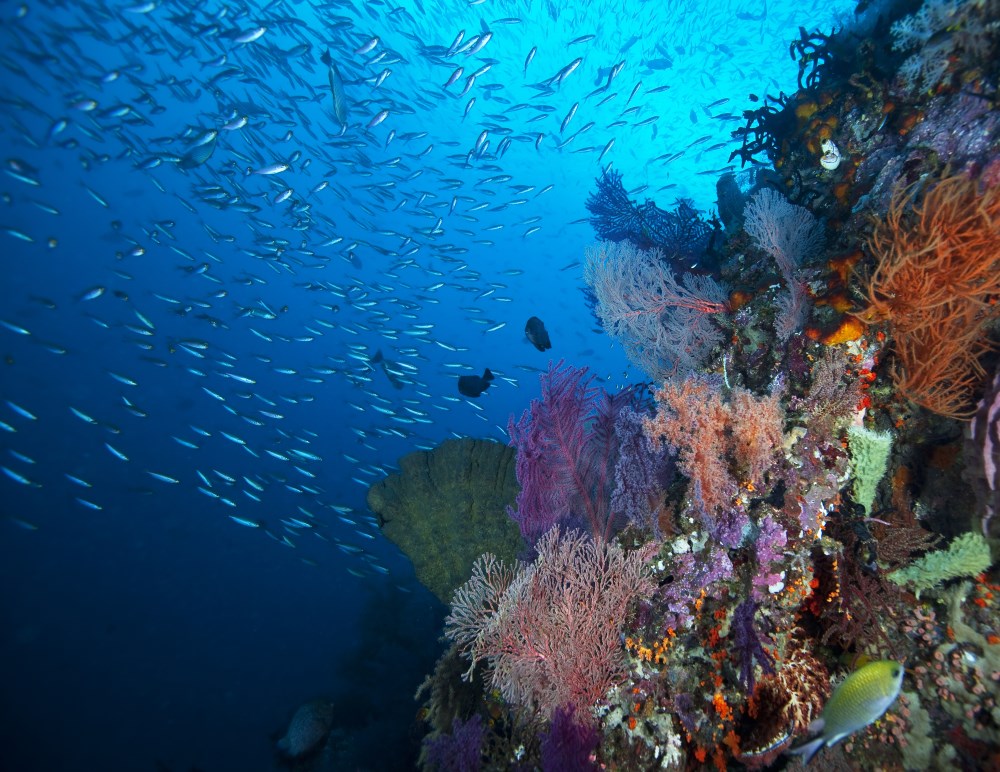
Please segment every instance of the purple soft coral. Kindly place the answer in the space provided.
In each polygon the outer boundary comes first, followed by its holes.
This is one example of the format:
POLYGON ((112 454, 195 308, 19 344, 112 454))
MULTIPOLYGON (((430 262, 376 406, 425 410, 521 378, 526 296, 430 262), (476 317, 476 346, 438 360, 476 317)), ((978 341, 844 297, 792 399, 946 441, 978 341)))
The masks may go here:
POLYGON ((611 499, 612 510, 622 516, 632 525, 651 532, 658 539, 662 538, 659 525, 659 516, 663 507, 663 493, 667 488, 674 471, 673 457, 665 443, 652 443, 643 430, 644 413, 627 407, 617 413, 615 428, 619 453, 615 471, 615 489, 611 499))
MULTIPOLYGON (((740 663, 740 679, 749 693, 753 691, 755 683, 754 664, 759 663, 764 673, 775 674, 774 658, 764 647, 754 624, 754 618, 759 606, 753 599, 747 599, 738 605, 733 613, 730 626, 734 644, 740 663)), ((769 639, 764 636, 764 642, 773 643, 769 639)))
POLYGON ((753 598, 758 601, 764 599, 767 595, 769 588, 774 587, 779 588, 784 578, 784 572, 781 568, 784 557, 784 549, 787 543, 787 534, 784 528, 768 514, 760 523, 754 546, 756 556, 757 568, 753 581, 753 598))

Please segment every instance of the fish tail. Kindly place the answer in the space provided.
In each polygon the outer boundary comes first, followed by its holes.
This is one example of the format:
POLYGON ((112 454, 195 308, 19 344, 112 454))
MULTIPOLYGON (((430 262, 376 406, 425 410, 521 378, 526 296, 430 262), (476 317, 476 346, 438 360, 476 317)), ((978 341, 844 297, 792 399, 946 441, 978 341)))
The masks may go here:
POLYGON ((825 740, 823 736, 819 736, 786 752, 792 755, 802 756, 803 766, 806 766, 825 745, 825 740))

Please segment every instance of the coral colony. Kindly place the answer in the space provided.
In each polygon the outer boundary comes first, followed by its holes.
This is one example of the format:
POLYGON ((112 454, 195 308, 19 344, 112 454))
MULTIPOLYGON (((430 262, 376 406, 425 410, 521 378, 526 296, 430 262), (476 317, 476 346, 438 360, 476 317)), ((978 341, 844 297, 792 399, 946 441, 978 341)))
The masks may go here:
POLYGON ((683 200, 671 210, 633 201, 615 170, 603 171, 587 204, 598 240, 586 257, 586 279, 595 316, 652 385, 609 394, 586 369, 559 362, 542 375, 542 396, 509 425, 520 491, 507 510, 525 543, 518 559, 499 559, 487 544, 453 597, 444 632, 451 646, 422 690, 429 732, 422 757, 427 769, 761 769, 802 764, 787 753, 812 739, 823 769, 1000 769, 1000 589, 992 566, 999 541, 1000 373, 996 377, 1000 305, 1000 56, 999 3, 934 1, 884 14, 832 35, 802 32, 789 51, 799 63, 799 90, 746 112, 734 156, 752 168, 719 181, 719 218, 704 216, 683 200))

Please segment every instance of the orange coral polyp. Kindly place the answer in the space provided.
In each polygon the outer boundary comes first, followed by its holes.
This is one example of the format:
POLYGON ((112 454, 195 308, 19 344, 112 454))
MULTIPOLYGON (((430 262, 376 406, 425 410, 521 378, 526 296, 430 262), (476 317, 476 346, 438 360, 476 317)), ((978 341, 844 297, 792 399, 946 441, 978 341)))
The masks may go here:
POLYGON ((713 698, 713 705, 717 713, 723 721, 730 721, 733 717, 733 712, 721 692, 716 692, 713 698))
POLYGON ((859 319, 852 317, 848 317, 843 320, 834 331, 826 335, 822 339, 823 343, 830 346, 857 340, 864 334, 865 326, 859 319))

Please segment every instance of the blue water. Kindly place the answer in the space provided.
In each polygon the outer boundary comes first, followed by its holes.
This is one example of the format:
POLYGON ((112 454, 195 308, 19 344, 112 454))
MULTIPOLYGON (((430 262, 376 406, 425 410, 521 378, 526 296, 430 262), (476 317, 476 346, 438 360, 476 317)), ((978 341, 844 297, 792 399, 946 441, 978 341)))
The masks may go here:
POLYGON ((580 261, 593 235, 583 203, 603 165, 619 169, 633 194, 669 208, 680 196, 712 211, 715 181, 728 161, 749 95, 795 91, 796 66, 786 49, 799 26, 829 30, 852 3, 651 3, 446 3, 9 3, 0 8, 0 128, 3 150, 0 430, 0 677, 0 768, 14 770, 265 770, 275 768, 274 744, 297 705, 319 695, 333 699, 358 769, 410 768, 420 735, 414 691, 440 652, 441 604, 415 580, 408 560, 380 535, 364 505, 367 485, 393 471, 400 455, 454 436, 504 438, 508 418, 527 407, 550 356, 593 368, 612 390, 643 377, 599 329, 584 303, 580 261), (340 131, 321 55, 328 47, 346 84, 348 126, 340 131), (458 375, 495 372, 493 387, 474 402, 457 394, 458 375), (524 340, 524 322, 534 314, 546 321, 554 347, 543 355, 524 340), (217 131, 210 159, 185 171, 177 160, 217 131), (493 37, 475 54, 446 54, 461 29, 466 42, 488 29, 493 37), (379 349, 404 380, 398 389, 371 359, 379 349), (290 168, 273 176, 246 173, 279 161, 290 168), (579 56, 583 61, 555 87, 555 78, 579 56), (458 65, 465 71, 453 86, 441 87, 458 65), (466 77, 489 63, 464 96, 466 77), (625 62, 606 90, 610 68, 625 62), (385 108, 389 118, 365 128, 385 108))

